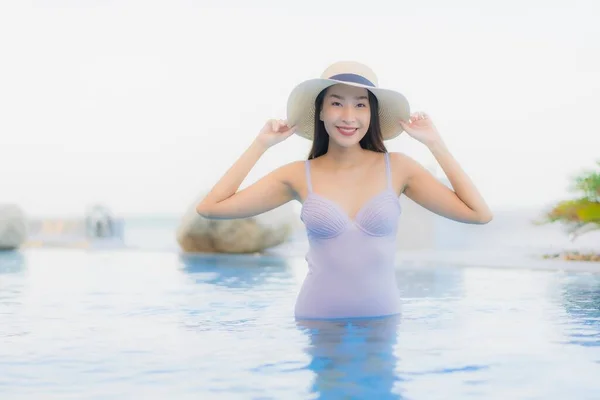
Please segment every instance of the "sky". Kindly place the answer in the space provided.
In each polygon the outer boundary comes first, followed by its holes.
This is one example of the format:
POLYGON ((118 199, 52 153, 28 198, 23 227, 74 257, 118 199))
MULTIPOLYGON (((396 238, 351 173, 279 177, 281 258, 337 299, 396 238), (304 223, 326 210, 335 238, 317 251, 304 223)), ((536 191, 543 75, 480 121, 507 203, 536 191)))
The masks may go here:
MULTIPOLYGON (((600 132, 596 117, 600 104, 600 4, 594 1, 516 1, 490 2, 429 0, 408 2, 360 1, 160 1, 13 0, 0 2, 0 203, 17 203, 30 215, 82 214, 91 204, 102 203, 118 214, 181 214, 223 174, 252 141, 268 118, 285 118, 287 94, 302 80, 319 76, 328 65, 339 60, 355 60, 369 65, 378 75, 380 85, 400 91, 409 99, 411 110, 428 112, 455 157, 493 208, 543 207, 574 194, 568 191, 570 176, 595 166, 600 157, 600 132)), ((306 158, 310 142, 295 135, 267 152, 245 180, 243 187, 283 164, 306 158)), ((390 151, 402 151, 443 177, 433 157, 423 145, 404 134, 386 143, 390 151)))

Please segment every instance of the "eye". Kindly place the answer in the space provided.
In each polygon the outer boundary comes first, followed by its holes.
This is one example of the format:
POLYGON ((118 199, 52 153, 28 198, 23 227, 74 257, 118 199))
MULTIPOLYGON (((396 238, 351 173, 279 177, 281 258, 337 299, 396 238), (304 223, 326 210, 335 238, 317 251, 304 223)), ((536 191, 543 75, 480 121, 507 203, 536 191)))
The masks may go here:
POLYGON ((340 105, 342 104, 338 102, 336 102, 335 101, 331 103, 333 106, 340 105))
POLYGON ((360 103, 356 106, 361 107, 367 107, 367 105, 363 103, 360 103))

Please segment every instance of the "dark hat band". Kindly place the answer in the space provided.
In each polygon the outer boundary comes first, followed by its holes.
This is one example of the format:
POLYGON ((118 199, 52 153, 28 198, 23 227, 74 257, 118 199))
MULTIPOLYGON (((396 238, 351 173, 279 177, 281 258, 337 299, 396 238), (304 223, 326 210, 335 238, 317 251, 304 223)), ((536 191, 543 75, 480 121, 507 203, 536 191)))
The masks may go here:
POLYGON ((334 75, 329 78, 330 79, 337 80, 347 82, 360 84, 372 87, 376 86, 370 81, 361 75, 349 73, 343 73, 341 74, 334 75))

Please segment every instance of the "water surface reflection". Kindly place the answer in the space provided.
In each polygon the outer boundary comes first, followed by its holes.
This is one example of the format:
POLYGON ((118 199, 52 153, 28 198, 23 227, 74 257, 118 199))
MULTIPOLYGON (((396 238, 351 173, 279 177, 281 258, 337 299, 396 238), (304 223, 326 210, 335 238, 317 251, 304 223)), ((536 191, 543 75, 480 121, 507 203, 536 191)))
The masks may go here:
POLYGON ((308 345, 304 350, 310 359, 306 368, 315 374, 311 389, 312 393, 324 399, 350 398, 397 399, 402 397, 393 389, 400 379, 396 371, 398 360, 396 354, 400 317, 395 316, 383 318, 338 320, 296 320, 296 325, 308 338, 308 345))

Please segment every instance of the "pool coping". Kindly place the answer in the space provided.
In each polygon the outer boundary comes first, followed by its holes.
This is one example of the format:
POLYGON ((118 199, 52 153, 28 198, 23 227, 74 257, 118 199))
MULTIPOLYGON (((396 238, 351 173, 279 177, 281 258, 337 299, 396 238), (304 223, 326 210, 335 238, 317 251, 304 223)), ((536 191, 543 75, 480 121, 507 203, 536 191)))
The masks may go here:
MULTIPOLYGON (((421 250, 401 250, 396 253, 396 264, 398 269, 407 268, 424 267, 433 268, 441 266, 450 267, 511 269, 586 272, 600 274, 600 262, 557 259, 543 259, 541 252, 511 252, 507 250, 446 250, 425 249, 421 250)), ((290 253, 286 251, 267 251, 262 253, 244 254, 209 253, 187 253, 180 250, 166 249, 113 248, 97 249, 56 247, 36 247, 13 250, 17 253, 25 253, 43 251, 63 250, 97 253, 116 252, 137 252, 171 254, 181 257, 197 259, 226 260, 260 260, 260 264, 269 263, 280 263, 286 260, 304 260, 304 254, 299 252, 290 253)))
MULTIPOLYGON (((449 266, 471 268, 489 268, 537 270, 585 272, 596 273, 600 274, 600 262, 590 261, 580 261, 557 259, 542 259, 542 254, 537 252, 523 253, 509 253, 505 250, 470 251, 466 250, 406 250, 398 251, 396 255, 396 262, 398 270, 404 267, 424 267, 449 266)), ((303 254, 290 255, 282 252, 267 252, 259 254, 230 254, 208 253, 186 253, 181 252, 181 256, 203 258, 229 258, 240 259, 259 258, 264 261, 287 259, 305 259, 303 254)))
POLYGON ((505 250, 483 251, 444 251, 437 250, 433 251, 420 251, 400 252, 397 256, 397 260, 400 265, 425 265, 432 266, 441 265, 467 267, 481 267, 490 268, 535 270, 587 272, 600 274, 600 262, 592 261, 581 261, 558 259, 543 259, 542 254, 537 252, 510 254, 505 250))

